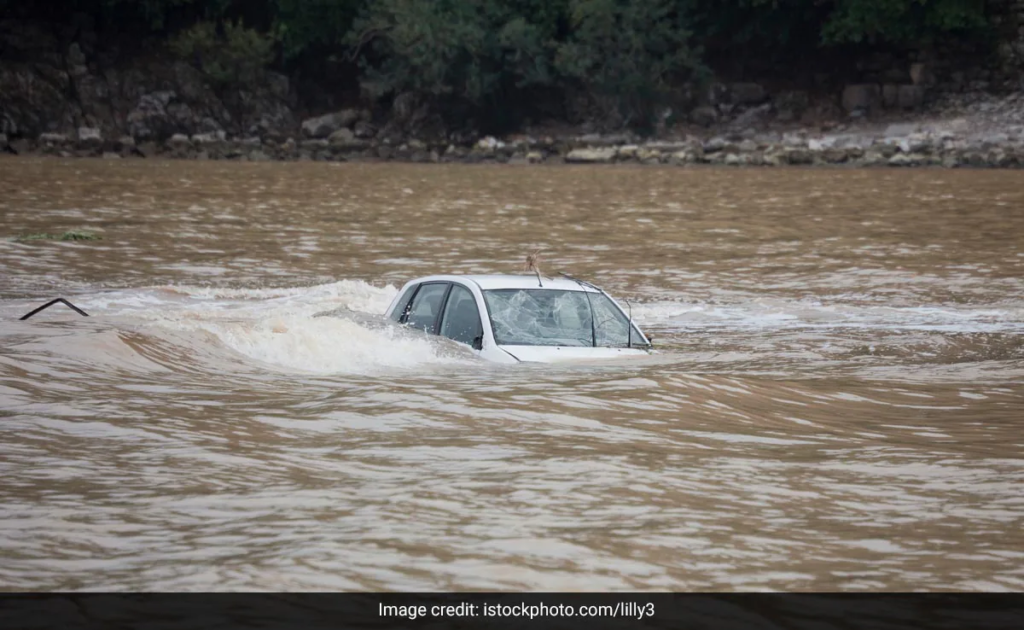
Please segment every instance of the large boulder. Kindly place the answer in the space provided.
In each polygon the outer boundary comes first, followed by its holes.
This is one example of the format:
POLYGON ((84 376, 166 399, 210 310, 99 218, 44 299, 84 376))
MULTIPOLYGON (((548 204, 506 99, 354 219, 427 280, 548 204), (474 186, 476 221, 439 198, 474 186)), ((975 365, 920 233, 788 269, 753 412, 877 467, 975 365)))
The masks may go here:
POLYGON ((337 130, 330 134, 328 141, 333 146, 343 146, 349 143, 355 139, 354 132, 346 127, 337 130))
POLYGON ((334 132, 329 136, 328 141, 329 145, 336 149, 361 149, 368 146, 369 142, 365 140, 357 138, 351 129, 343 128, 334 132))
POLYGON ((924 98, 924 88, 919 85, 899 85, 898 102, 901 109, 917 109, 922 105, 924 98))
POLYGON ((100 129, 92 127, 80 127, 77 132, 78 138, 78 144, 79 148, 95 149, 101 146, 103 141, 100 129))
POLYGON ((713 107, 708 105, 696 107, 690 114, 690 120, 696 124, 707 127, 718 121, 718 115, 717 110, 713 107))
POLYGON ((875 109, 881 101, 881 90, 879 85, 875 84, 855 84, 845 86, 842 95, 842 106, 849 114, 857 111, 866 112, 875 109))
POLYGON ((333 133, 343 128, 348 128, 355 124, 362 116, 360 111, 356 109, 347 109, 304 120, 301 124, 301 128, 304 135, 309 138, 327 138, 333 133))
POLYGON ((754 83, 735 83, 730 86, 731 100, 734 104, 741 105, 755 105, 764 102, 768 97, 766 90, 760 84, 754 83))
POLYGON ((614 147, 606 147, 604 148, 580 148, 570 151, 565 158, 566 162, 575 163, 605 163, 612 162, 615 158, 618 150, 614 147))

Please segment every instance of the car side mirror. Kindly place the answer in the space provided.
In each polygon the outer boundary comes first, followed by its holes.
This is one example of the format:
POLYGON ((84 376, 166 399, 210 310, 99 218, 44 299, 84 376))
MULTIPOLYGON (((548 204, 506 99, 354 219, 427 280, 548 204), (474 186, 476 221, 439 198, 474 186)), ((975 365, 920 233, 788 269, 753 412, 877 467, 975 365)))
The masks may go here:
POLYGON ((472 342, 471 347, 475 350, 483 350, 483 336, 481 335, 474 338, 472 342))

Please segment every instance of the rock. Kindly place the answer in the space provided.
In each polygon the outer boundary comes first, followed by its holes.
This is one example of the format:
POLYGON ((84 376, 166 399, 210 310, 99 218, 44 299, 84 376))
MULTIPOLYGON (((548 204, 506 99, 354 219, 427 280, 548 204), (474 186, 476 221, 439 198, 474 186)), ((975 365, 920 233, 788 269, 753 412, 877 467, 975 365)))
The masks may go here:
POLYGON ((249 152, 248 156, 248 160, 254 162, 263 162, 271 160, 262 150, 257 149, 249 152))
POLYGON ((910 64, 909 74, 914 85, 922 86, 931 85, 934 81, 930 66, 927 63, 919 62, 910 64))
POLYGON ((883 166, 887 164, 888 158, 876 150, 870 150, 865 152, 861 160, 861 164, 868 167, 877 166, 883 166))
POLYGON ((172 107, 177 96, 174 91, 159 91, 141 95, 136 105, 128 114, 126 118, 129 133, 135 138, 145 140, 157 140, 168 137, 181 129, 181 117, 186 115, 185 109, 172 107))
POLYGON ((134 138, 128 135, 124 135, 119 138, 115 146, 120 150, 125 151, 129 151, 135 148, 136 144, 134 138))
POLYGON ((102 153, 102 159, 121 159, 122 156, 118 153, 108 151, 102 153))
POLYGON ((392 103, 392 118, 401 124, 409 121, 417 111, 419 103, 419 98, 414 92, 407 92, 399 94, 395 97, 392 103))
POLYGON ((676 165, 690 164, 696 162, 697 156, 692 150, 680 150, 670 154, 669 163, 676 165))
POLYGON ((805 130, 793 133, 785 133, 782 138, 782 143, 785 147, 802 148, 808 147, 808 143, 805 130))
POLYGON ((9 142, 9 148, 15 155, 26 155, 32 150, 32 146, 29 140, 25 138, 20 138, 9 142))
POLYGON ((809 93, 803 91, 788 91, 780 93, 773 97, 772 104, 776 112, 779 119, 785 122, 795 120, 801 116, 808 109, 810 101, 809 93))
POLYGON ((843 109, 849 113, 857 111, 867 112, 876 108, 881 100, 881 90, 877 84, 855 84, 845 86, 842 95, 842 103, 843 109))
POLYGON ((191 137, 192 142, 199 145, 222 143, 226 140, 226 133, 222 130, 215 132, 196 134, 191 137))
POLYGON ((742 113, 732 121, 731 126, 735 128, 747 128, 756 125, 766 118, 771 112, 772 106, 769 102, 755 107, 754 107, 742 113))
POLYGON ((356 122, 353 129, 355 137, 365 139, 373 138, 377 133, 377 128, 369 122, 362 120, 356 122))
POLYGON ((847 162, 850 156, 848 150, 844 148, 828 148, 821 152, 822 159, 827 163, 832 164, 839 164, 847 162))
POLYGON ((718 114, 716 108, 706 105, 704 106, 700 106, 691 111, 690 116, 690 120, 695 124, 708 127, 718 120, 718 114))
POLYGON ((302 148, 313 152, 325 149, 329 147, 328 141, 324 139, 309 139, 301 141, 300 146, 302 148))
POLYGON ((140 155, 147 158, 153 157, 157 155, 159 151, 158 145, 154 142, 150 141, 148 142, 144 142, 138 145, 137 150, 140 155))
POLYGON ((763 164, 767 166, 781 166, 784 162, 784 155, 780 147, 772 146, 764 154, 762 160, 763 164))
POLYGON ((612 146, 607 148, 585 148, 575 149, 569 152, 565 158, 566 162, 575 163, 607 163, 613 161, 618 150, 612 146))
POLYGON ((661 152, 656 149, 652 149, 644 147, 639 149, 636 153, 636 158, 644 164, 655 164, 661 162, 661 152))
POLYGON ((922 133, 915 133, 907 137, 901 144, 901 150, 906 153, 930 154, 934 148, 930 137, 922 133))
POLYGON ((741 164, 741 160, 739 156, 735 154, 730 153, 725 156, 723 163, 730 166, 736 166, 741 164))
POLYGON ((899 107, 907 110, 919 108, 922 104, 924 99, 924 88, 918 85, 899 85, 898 99, 899 107))
POLYGON ((887 126, 884 132, 884 136, 887 138, 895 138, 909 135, 918 131, 920 127, 918 124, 912 123, 896 123, 887 126))
POLYGON ((266 84, 271 94, 278 99, 283 101, 288 98, 290 91, 290 80, 286 75, 270 71, 264 73, 266 84))
POLYGON ((182 133, 178 133, 172 135, 168 141, 168 144, 173 147, 183 147, 189 145, 190 141, 189 137, 182 133))
POLYGON ((347 128, 341 128, 330 134, 328 141, 331 146, 347 146, 355 140, 355 135, 353 131, 347 128))
POLYGON ((784 154, 785 161, 789 164, 794 165, 809 165, 814 163, 814 155, 810 150, 799 148, 795 148, 791 147, 786 150, 784 154))
POLYGON ((702 148, 704 154, 709 154, 721 151, 727 146, 727 141, 722 136, 716 136, 703 143, 702 148))
POLYGON ((897 153, 888 159, 888 165, 894 167, 903 167, 915 165, 917 161, 914 156, 902 153, 897 153))
POLYGON ((362 113, 356 109, 347 109, 304 120, 301 124, 301 129, 304 135, 309 138, 326 138, 340 129, 351 127, 362 117, 362 113))
POLYGON ((629 144, 631 145, 625 145, 618 147, 616 155, 619 160, 622 161, 629 160, 637 157, 639 149, 638 145, 629 144))
POLYGON ((892 109, 897 107, 899 103, 899 85, 895 84, 886 84, 882 86, 882 105, 887 109, 892 109))
POLYGON ((102 135, 100 129, 93 127, 79 127, 77 131, 78 141, 78 146, 81 148, 87 148, 92 149, 101 146, 102 142, 102 135))
POLYGON ((754 105, 762 103, 767 99, 768 95, 766 91, 760 84, 754 83, 735 83, 730 86, 730 94, 732 103, 740 105, 754 105))
POLYGON ((0 150, 6 150, 8 147, 8 139, 6 134, 0 132, 0 150))
POLYGON ((707 91, 707 101, 713 106, 726 103, 730 100, 730 91, 727 85, 715 82, 709 85, 707 91))
POLYGON ((506 146, 504 142, 492 136, 486 136, 478 140, 473 147, 473 152, 479 155, 487 157, 497 153, 506 146))
POLYGON ((44 133, 39 135, 39 141, 41 144, 52 145, 62 145, 66 143, 67 139, 66 135, 58 133, 44 133))
POLYGON ((758 144, 754 141, 750 139, 745 139, 738 144, 738 150, 744 153, 751 153, 755 152, 758 148, 758 144))
POLYGON ((809 139, 807 142, 807 147, 812 151, 820 152, 830 148, 836 144, 837 140, 834 136, 823 137, 825 138, 809 139))
POLYGON ((536 164, 544 162, 544 155, 539 151, 529 151, 526 155, 526 161, 531 164, 536 164))

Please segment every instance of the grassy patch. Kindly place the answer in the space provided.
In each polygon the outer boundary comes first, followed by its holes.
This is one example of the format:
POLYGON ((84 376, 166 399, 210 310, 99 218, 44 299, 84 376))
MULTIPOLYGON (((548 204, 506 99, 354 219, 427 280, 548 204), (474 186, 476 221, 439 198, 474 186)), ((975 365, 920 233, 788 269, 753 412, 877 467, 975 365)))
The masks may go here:
POLYGON ((41 233, 32 233, 15 236, 11 240, 17 242, 24 242, 40 240, 74 241, 89 240, 101 240, 102 237, 90 232, 72 230, 57 234, 41 233))

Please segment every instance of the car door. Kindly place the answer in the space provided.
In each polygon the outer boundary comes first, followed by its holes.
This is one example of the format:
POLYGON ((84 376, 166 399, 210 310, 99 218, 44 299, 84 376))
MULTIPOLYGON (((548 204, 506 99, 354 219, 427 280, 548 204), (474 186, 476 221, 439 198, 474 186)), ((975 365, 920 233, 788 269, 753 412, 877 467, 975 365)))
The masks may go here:
POLYGON ((440 327, 440 334, 455 341, 469 345, 478 350, 482 348, 483 330, 478 304, 470 290, 458 284, 453 283, 445 304, 440 327))
POLYGON ((441 282, 431 282, 420 285, 409 306, 399 321, 419 330, 423 330, 429 334, 437 334, 440 313, 447 292, 451 283, 441 282))

